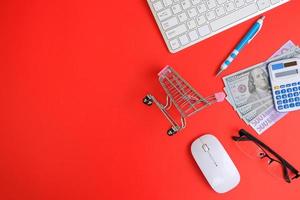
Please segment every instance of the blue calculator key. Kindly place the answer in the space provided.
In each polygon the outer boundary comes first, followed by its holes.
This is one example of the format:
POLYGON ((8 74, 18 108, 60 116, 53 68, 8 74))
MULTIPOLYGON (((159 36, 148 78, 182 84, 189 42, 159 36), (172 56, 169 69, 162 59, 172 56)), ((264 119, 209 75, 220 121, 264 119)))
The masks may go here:
POLYGON ((293 97, 293 94, 289 93, 288 96, 289 98, 293 97))
POLYGON ((291 98, 289 100, 290 103, 294 102, 294 100, 295 99, 291 98))
MULTIPOLYGON (((282 85, 280 86, 281 89, 285 88, 285 85, 282 85)), ((300 82, 299 82, 300 83, 300 82)), ((300 84, 299 84, 300 85, 300 84)))
POLYGON ((280 93, 280 91, 278 90, 274 92, 276 93, 274 94, 279 95, 280 93))
POLYGON ((288 92, 292 92, 292 88, 288 88, 287 91, 288 92))
POLYGON ((299 85, 298 90, 300 90, 300 86, 299 85))
POLYGON ((297 85, 296 81, 295 83, 292 83, 292 86, 296 86, 297 85))
POLYGON ((278 106, 278 109, 281 110, 285 107, 282 106, 278 106))
POLYGON ((296 102, 299 102, 300 100, 299 96, 298 98, 297 96, 295 99, 296 102))
POLYGON ((295 92, 299 90, 298 89, 297 87, 293 87, 293 91, 295 92))
POLYGON ((292 108, 296 106, 294 105, 296 104, 292 103, 288 105, 291 107, 289 108, 292 108))
POLYGON ((284 102, 280 100, 276 102, 278 103, 276 104, 280 105, 284 102))
POLYGON ((287 104, 288 102, 287 98, 286 100, 285 98, 283 101, 284 104, 287 104))
POLYGON ((277 101, 278 100, 282 99, 281 98, 280 94, 279 96, 276 96, 277 101))
POLYGON ((299 92, 294 92, 294 96, 296 97, 299 96, 299 92))
POLYGON ((300 82, 298 82, 298 85, 300 85, 300 82))
POLYGON ((286 84, 286 87, 291 87, 291 84, 286 84))
POLYGON ((288 109, 289 107, 289 105, 287 104, 283 106, 285 107, 283 108, 288 109))
POLYGON ((284 94, 283 93, 282 98, 287 98, 287 96, 288 95, 284 94))
POLYGON ((282 88, 281 93, 285 94, 283 93, 286 93, 286 89, 283 89, 282 88))
POLYGON ((296 105, 297 107, 300 106, 300 102, 296 102, 296 105))

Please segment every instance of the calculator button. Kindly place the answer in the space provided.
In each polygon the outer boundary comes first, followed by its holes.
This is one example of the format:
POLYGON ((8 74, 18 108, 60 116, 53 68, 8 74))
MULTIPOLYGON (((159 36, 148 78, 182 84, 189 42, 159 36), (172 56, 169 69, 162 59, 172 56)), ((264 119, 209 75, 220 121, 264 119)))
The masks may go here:
POLYGON ((280 87, 278 86, 274 86, 275 91, 276 90, 280 89, 280 87))
POLYGON ((300 102, 296 102, 296 105, 297 107, 300 106, 300 102))
POLYGON ((296 86, 297 85, 296 81, 295 83, 292 83, 292 86, 296 86))
POLYGON ((287 96, 288 95, 284 94, 283 93, 282 98, 286 99, 284 98, 287 98, 287 96))
POLYGON ((286 89, 282 89, 281 92, 282 93, 286 93, 286 89))
POLYGON ((289 105, 284 105, 284 108, 287 109, 289 108, 289 105))
POLYGON ((298 82, 298 85, 300 85, 300 82, 298 82))
POLYGON ((276 99, 279 100, 281 99, 281 96, 276 96, 276 99))
MULTIPOLYGON (((285 88, 285 85, 282 85, 280 86, 281 89, 285 88)), ((299 82, 300 83, 300 82, 299 82)), ((299 84, 300 85, 300 84, 299 84)))
POLYGON ((292 103, 288 105, 291 107, 289 108, 292 108, 296 106, 294 105, 296 104, 292 103))
POLYGON ((291 87, 291 84, 286 84, 286 87, 291 87))
POLYGON ((298 89, 299 88, 295 87, 294 86, 293 91, 298 91, 298 89))
POLYGON ((280 91, 277 90, 276 92, 275 90, 275 94, 278 95, 280 94, 280 91))
POLYGON ((285 107, 282 106, 278 106, 278 109, 281 110, 285 107))
POLYGON ((295 99, 291 98, 289 100, 290 103, 294 102, 294 100, 295 99))
POLYGON ((292 92, 292 88, 288 88, 287 91, 288 92, 292 92))
POLYGON ((276 102, 278 103, 276 104, 280 105, 284 102, 280 100, 276 102))
POLYGON ((285 99, 283 101, 284 104, 288 103, 288 101, 289 100, 285 99))
POLYGON ((294 96, 299 96, 299 92, 294 92, 294 96))
POLYGON ((297 96, 295 99, 296 102, 299 102, 300 100, 299 96, 298 98, 297 96))
POLYGON ((294 94, 289 93, 288 96, 289 98, 294 96, 292 95, 294 94))

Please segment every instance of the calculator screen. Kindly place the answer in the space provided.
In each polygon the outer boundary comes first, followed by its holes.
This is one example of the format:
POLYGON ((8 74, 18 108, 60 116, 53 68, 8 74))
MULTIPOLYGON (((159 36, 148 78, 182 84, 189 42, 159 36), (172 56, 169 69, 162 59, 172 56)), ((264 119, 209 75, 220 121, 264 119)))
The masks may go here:
POLYGON ((279 78, 292 75, 298 74, 298 69, 293 69, 295 70, 291 70, 278 73, 275 73, 275 77, 278 78, 279 78))

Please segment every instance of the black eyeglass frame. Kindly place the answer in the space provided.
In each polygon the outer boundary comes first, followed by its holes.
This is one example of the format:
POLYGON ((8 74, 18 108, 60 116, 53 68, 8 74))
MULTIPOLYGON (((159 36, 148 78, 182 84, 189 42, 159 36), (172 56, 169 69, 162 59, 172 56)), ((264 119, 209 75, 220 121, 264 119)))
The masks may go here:
POLYGON ((295 179, 300 177, 300 175, 299 171, 295 169, 292 165, 268 146, 252 135, 243 129, 242 128, 239 132, 239 136, 233 136, 232 138, 233 140, 238 142, 242 140, 244 142, 247 137, 247 140, 254 142, 258 147, 262 149, 268 158, 278 162, 280 163, 283 169, 283 172, 284 180, 289 183, 291 182, 291 180, 295 179), (291 178, 290 178, 288 174, 288 168, 295 176, 291 178), (278 161, 270 157, 266 152, 266 151, 273 155, 274 156, 278 159, 278 161))

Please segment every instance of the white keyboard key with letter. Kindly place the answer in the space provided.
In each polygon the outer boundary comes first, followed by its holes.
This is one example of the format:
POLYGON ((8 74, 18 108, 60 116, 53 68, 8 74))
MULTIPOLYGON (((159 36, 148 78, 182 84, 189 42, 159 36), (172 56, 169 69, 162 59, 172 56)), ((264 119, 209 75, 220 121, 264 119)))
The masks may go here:
POLYGON ((147 0, 156 21, 162 34, 168 48, 171 53, 175 53, 201 41, 241 23, 249 19, 281 5, 289 1, 290 0, 147 0))

